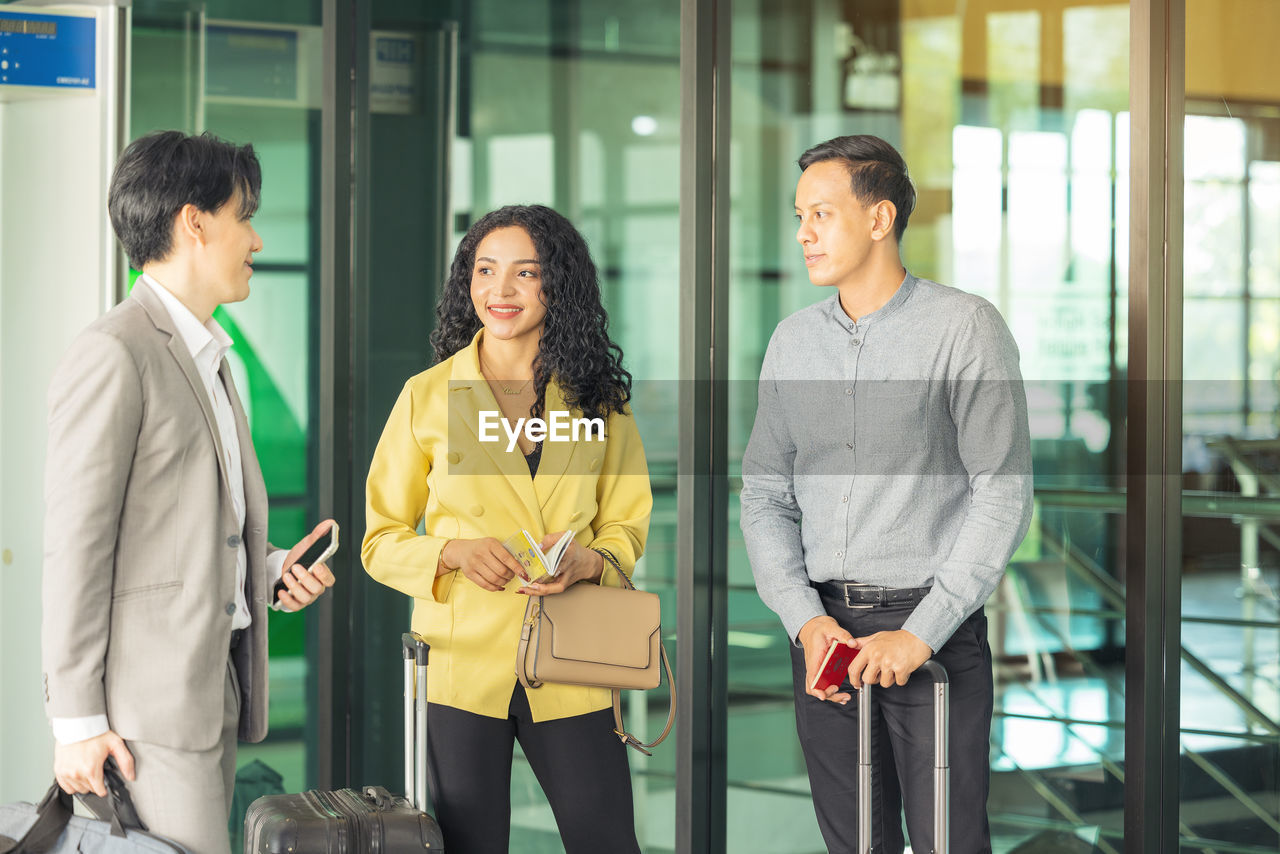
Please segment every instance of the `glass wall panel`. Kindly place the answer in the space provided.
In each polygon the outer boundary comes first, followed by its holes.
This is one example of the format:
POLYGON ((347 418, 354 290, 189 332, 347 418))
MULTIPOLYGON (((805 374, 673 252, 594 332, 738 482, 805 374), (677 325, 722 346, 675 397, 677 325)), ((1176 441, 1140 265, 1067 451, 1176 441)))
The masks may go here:
MULTIPOLYGON (((549 205, 569 217, 585 235, 600 275, 612 338, 623 348, 625 366, 634 377, 632 406, 644 443, 654 495, 654 510, 645 554, 635 571, 638 586, 661 595, 664 627, 673 634, 676 624, 675 578, 678 230, 680 111, 680 4, 674 0, 571 0, 567 2, 511 0, 424 3, 384 1, 372 4, 374 37, 418 39, 427 54, 408 62, 408 101, 396 112, 373 107, 369 116, 371 153, 369 279, 356 285, 369 310, 356 335, 368 341, 368 366, 357 382, 367 389, 367 400, 357 405, 358 462, 353 482, 363 486, 368 461, 396 395, 405 380, 432 364, 428 338, 435 322, 434 307, 453 250, 471 223, 493 208, 512 203, 549 205), (447 104, 432 103, 439 68, 431 46, 442 31, 455 46, 456 82, 447 104), (449 174, 447 211, 436 204, 434 177, 449 174), (442 234, 439 251, 428 248, 442 234)), ((640 844, 646 852, 675 849, 674 736, 649 758, 629 750, 640 844)), ((512 851, 562 852, 551 809, 518 747, 512 783, 512 851)), ((651 740, 666 722, 667 688, 624 696, 626 724, 637 735, 651 740)), ((359 733, 360 767, 381 768, 397 780, 400 730, 369 725, 359 733)), ((366 676, 360 701, 372 721, 396 719, 399 669, 366 676)), ((363 616, 370 626, 399 625, 408 617, 404 596, 370 586, 363 616)), ((375 49, 370 60, 375 85, 386 61, 375 49)), ((675 659, 674 635, 667 637, 667 651, 675 659)), ((377 665, 366 656, 366 671, 377 665)))
MULTIPOLYGON (((1108 852, 1122 851, 1124 678, 1123 474, 1128 264, 1128 6, 1123 3, 886 0, 875 2, 744 0, 733 5, 730 400, 730 462, 734 488, 740 486, 740 462, 755 414, 756 380, 768 340, 778 321, 832 293, 810 285, 796 240, 792 208, 801 152, 835 135, 865 133, 883 136, 904 153, 919 197, 901 247, 910 272, 981 296, 996 305, 1018 341, 1030 415, 1036 496, 1033 525, 986 608, 996 680, 989 809, 996 852, 1033 850, 1029 841, 1071 834, 1108 852)), ((739 533, 738 501, 730 501, 729 535, 728 848, 733 851, 814 852, 825 850, 810 802, 809 784, 795 729, 787 638, 776 616, 760 602, 739 533)))
POLYGON ((1271 852, 1280 847, 1280 538, 1280 519, 1275 500, 1280 490, 1280 254, 1280 192, 1280 88, 1274 75, 1257 73, 1274 62, 1273 40, 1280 31, 1280 14, 1274 4, 1245 0, 1222 3, 1186 0, 1184 288, 1182 651, 1179 830, 1182 851, 1271 852))
MULTIPOLYGON (((320 225, 316 188, 320 99, 319 2, 269 5, 239 0, 211 0, 204 3, 143 0, 133 3, 130 138, 158 129, 178 129, 191 133, 207 131, 237 143, 252 143, 261 161, 263 180, 261 203, 253 223, 264 241, 257 258, 250 299, 220 308, 214 316, 236 343, 228 356, 247 415, 270 499, 269 534, 274 543, 288 548, 317 522, 313 438, 315 398, 312 370, 318 321, 312 309, 318 285, 318 259, 313 242, 320 225)), ((306 749, 305 733, 314 722, 306 688, 310 673, 307 639, 311 610, 299 615, 270 612, 270 733, 262 744, 241 744, 238 757, 240 768, 260 760, 279 774, 285 791, 300 791, 314 783, 313 752, 306 749)), ((331 563, 341 578, 350 554, 345 548, 331 563)), ((243 805, 230 817, 233 836, 243 825, 243 805)))

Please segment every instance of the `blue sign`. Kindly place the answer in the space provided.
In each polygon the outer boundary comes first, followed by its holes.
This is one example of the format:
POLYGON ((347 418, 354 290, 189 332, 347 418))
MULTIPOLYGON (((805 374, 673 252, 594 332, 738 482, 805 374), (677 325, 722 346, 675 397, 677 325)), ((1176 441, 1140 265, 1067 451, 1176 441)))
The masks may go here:
POLYGON ((377 37, 376 42, 376 58, 378 62, 386 63, 413 64, 415 57, 415 43, 413 39, 407 38, 377 37))
POLYGON ((96 22, 95 18, 57 15, 41 15, 0 11, 0 85, 92 89, 96 87, 96 22))

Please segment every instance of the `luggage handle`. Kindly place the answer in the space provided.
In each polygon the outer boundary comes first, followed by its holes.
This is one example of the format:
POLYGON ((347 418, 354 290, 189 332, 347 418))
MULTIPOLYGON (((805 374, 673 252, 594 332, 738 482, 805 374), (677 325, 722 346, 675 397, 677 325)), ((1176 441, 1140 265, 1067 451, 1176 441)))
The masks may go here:
MULTIPOLYGON (((930 676, 933 682, 934 710, 934 789, 933 854, 948 854, 949 850, 949 718, 949 678, 945 667, 931 658, 918 668, 930 676)), ((871 801, 872 769, 871 746, 871 686, 865 683, 858 690, 858 854, 872 854, 871 801)))
POLYGON ((377 809, 384 811, 394 808, 396 800, 386 788, 381 786, 369 786, 364 788, 364 795, 368 800, 372 802, 377 809))
POLYGON ((125 829, 135 829, 145 832, 149 829, 141 820, 129 793, 123 775, 118 766, 114 757, 109 756, 104 765, 104 785, 108 793, 106 799, 91 792, 77 794, 77 799, 98 819, 111 824, 111 835, 122 838, 126 836, 125 829))
POLYGON ((404 661, 405 697, 404 701, 405 771, 406 798, 420 811, 426 812, 427 790, 427 744, 426 740, 427 720, 427 668, 430 646, 420 635, 414 632, 406 632, 401 635, 404 661))

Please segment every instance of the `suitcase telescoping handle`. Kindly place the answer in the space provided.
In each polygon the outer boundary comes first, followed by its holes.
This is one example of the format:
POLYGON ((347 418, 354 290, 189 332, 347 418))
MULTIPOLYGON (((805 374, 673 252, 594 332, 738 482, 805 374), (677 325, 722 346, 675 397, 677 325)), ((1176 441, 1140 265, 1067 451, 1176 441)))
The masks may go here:
POLYGON ((406 798, 420 811, 426 811, 427 793, 427 743, 426 739, 427 723, 427 666, 430 647, 422 637, 413 631, 402 634, 404 665, 405 691, 404 709, 405 779, 406 798))
MULTIPOLYGON (((933 660, 928 660, 919 668, 933 679, 935 760, 934 765, 934 854, 949 854, 949 762, 948 758, 949 706, 949 679, 945 667, 933 660)), ((865 684, 858 691, 858 854, 872 854, 872 821, 871 687, 865 684)))

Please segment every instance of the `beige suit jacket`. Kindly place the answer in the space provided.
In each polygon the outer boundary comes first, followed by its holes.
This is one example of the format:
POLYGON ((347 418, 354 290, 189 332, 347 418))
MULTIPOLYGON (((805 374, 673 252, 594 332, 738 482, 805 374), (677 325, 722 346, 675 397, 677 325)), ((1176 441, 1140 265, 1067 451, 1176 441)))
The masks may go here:
POLYGON ((267 729, 267 562, 267 495, 241 404, 225 361, 221 367, 241 447, 246 516, 243 531, 238 528, 213 408, 190 355, 164 306, 149 288, 142 287, 79 334, 54 374, 50 388, 45 487, 42 648, 47 715, 66 718, 105 714, 112 729, 123 738, 189 750, 210 749, 220 736, 239 537, 247 547, 247 597, 253 622, 233 656, 241 687, 240 739, 261 741, 267 729))

